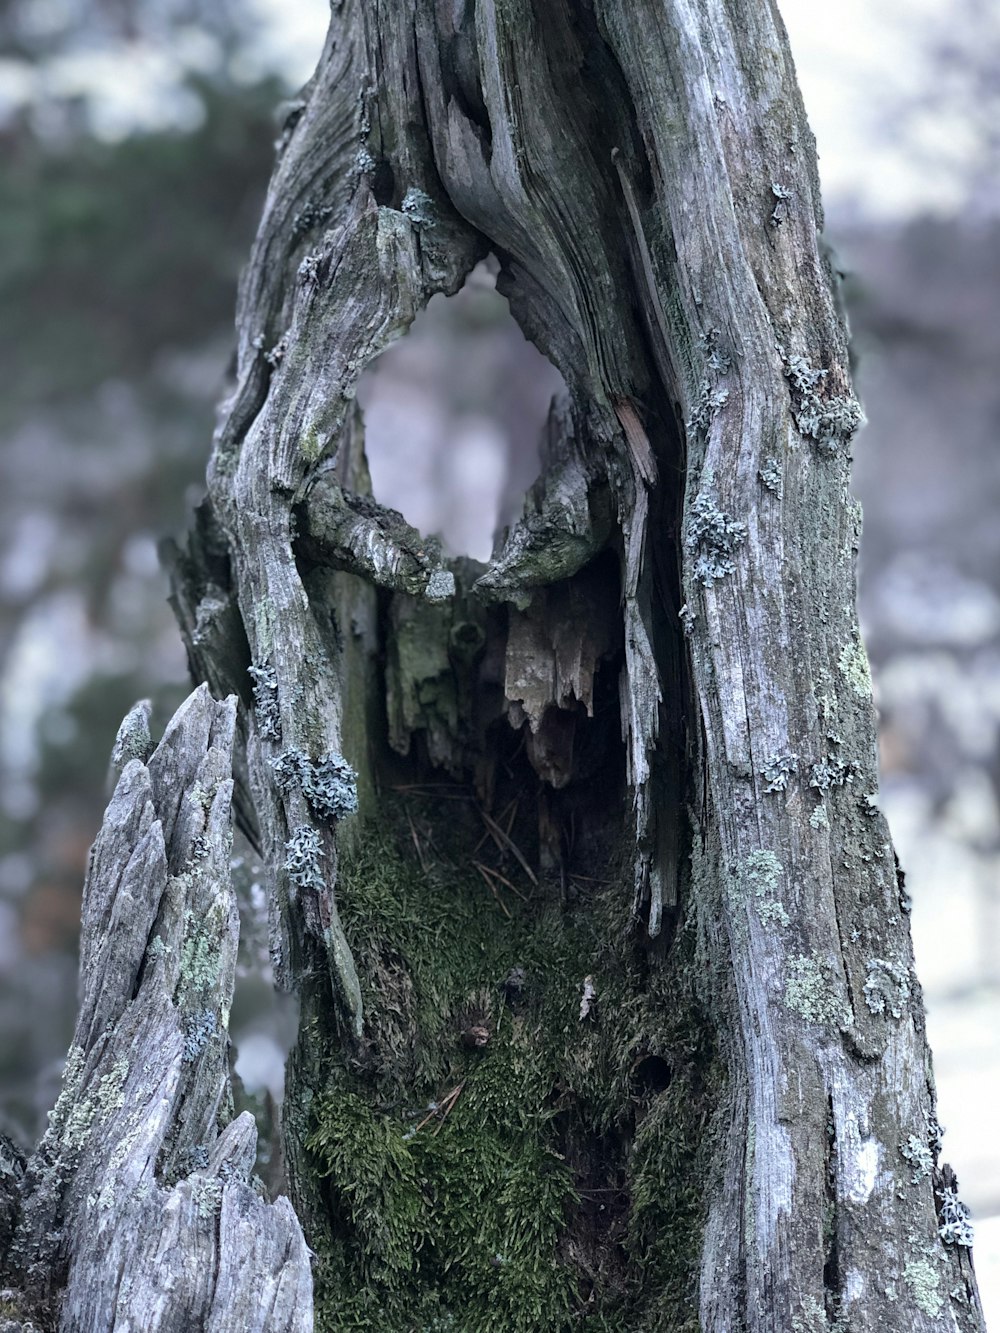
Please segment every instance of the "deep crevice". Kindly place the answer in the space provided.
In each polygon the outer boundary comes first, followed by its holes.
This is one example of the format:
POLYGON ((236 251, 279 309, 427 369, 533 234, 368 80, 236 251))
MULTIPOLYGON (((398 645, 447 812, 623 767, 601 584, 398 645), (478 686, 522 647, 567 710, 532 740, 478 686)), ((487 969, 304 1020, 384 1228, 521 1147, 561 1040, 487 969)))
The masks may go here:
POLYGON ((839 1250, 839 1228, 837 1196, 838 1153, 836 1139, 836 1125, 832 1096, 827 1097, 826 1149, 824 1157, 825 1175, 825 1201, 823 1223, 824 1259, 823 1277, 827 1318, 833 1323, 839 1319, 843 1287, 839 1250))

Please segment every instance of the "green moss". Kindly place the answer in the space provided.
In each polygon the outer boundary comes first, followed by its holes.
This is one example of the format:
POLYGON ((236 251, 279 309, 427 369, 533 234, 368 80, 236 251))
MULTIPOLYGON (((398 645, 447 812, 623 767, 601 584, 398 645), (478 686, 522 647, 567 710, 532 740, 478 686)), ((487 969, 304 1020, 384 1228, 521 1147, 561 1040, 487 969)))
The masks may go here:
POLYGON ((344 928, 358 963, 366 1018, 363 1054, 329 1068, 326 1087, 314 1101, 307 1146, 324 1181, 331 1226, 318 1269, 318 1329, 450 1329, 479 1333, 573 1329, 584 1309, 594 1330, 648 1328, 679 1333, 697 1328, 695 1289, 704 1209, 702 1124, 716 1064, 687 977, 693 946, 683 931, 668 964, 652 969, 627 936, 620 884, 603 886, 569 910, 557 889, 506 895, 507 916, 465 858, 436 855, 425 871, 384 826, 356 832, 342 852, 338 897, 344 928), (581 993, 588 976, 597 994, 590 1016, 581 1021, 581 993), (473 1027, 488 1034, 482 1046, 462 1039, 473 1027))

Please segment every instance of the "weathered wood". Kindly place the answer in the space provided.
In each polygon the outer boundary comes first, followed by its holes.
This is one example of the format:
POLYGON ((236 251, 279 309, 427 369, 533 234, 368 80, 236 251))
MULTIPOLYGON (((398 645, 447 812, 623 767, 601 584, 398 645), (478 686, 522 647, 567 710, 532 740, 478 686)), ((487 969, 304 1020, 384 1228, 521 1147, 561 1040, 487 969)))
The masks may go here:
MULTIPOLYGON (((225 653, 252 668, 248 779, 272 885, 276 971, 303 998, 303 1032, 289 1071, 287 1143, 291 1184, 311 1238, 338 1243, 346 1226, 322 1190, 304 1140, 326 1143, 315 1099, 361 1087, 375 1106, 387 1064, 403 1072, 426 1033, 399 1030, 415 983, 398 956, 345 929, 337 896, 337 826, 356 805, 349 760, 376 805, 386 740, 422 778, 435 765, 467 780, 500 847, 490 804, 507 752, 498 718, 521 726, 535 776, 538 861, 561 882, 563 922, 571 920, 566 832, 554 809, 589 817, 584 844, 616 885, 623 846, 628 881, 608 943, 627 937, 629 999, 606 999, 588 972, 584 1019, 610 1031, 633 1004, 652 1028, 617 1054, 603 1129, 577 1120, 562 1146, 582 1182, 604 1153, 600 1189, 625 1193, 629 1219, 650 1206, 635 1144, 648 1151, 657 1107, 638 1125, 626 1091, 635 1070, 664 1050, 697 1090, 698 1207, 682 1213, 700 1254, 697 1317, 706 1333, 983 1328, 955 1193, 940 1165, 933 1085, 906 913, 877 793, 871 684, 855 615, 854 565, 860 517, 848 491, 851 439, 860 421, 825 254, 814 153, 780 19, 772 0, 439 0, 341 0, 313 83, 287 132, 240 297, 238 376, 215 441, 209 490, 229 573, 224 600, 180 582, 177 598, 193 663, 209 678, 225 653), (344 477, 343 454, 359 434, 351 400, 360 373, 436 291, 452 292, 487 249, 501 260, 500 288, 524 330, 562 371, 569 393, 551 419, 546 469, 525 513, 489 570, 455 569, 456 600, 446 603, 437 557, 344 477), (596 812, 588 782, 598 745, 612 791, 618 743, 595 726, 587 758, 574 752, 574 732, 600 671, 616 671, 629 805, 596 812), (375 620, 386 638, 388 717, 377 717, 370 688, 375 620), (383 588, 382 614, 348 611, 360 580, 383 588), (716 1054, 696 1069, 690 1052, 705 1043, 704 1011, 716 1054), (687 1044, 666 1036, 676 1012, 690 1016, 687 1044), (202 667, 207 630, 233 619, 202 667), (614 568, 613 632, 607 632, 607 562, 614 568), (366 1013, 366 993, 398 1017, 366 1013), (468 653, 453 635, 471 624, 468 653)), ((655 1327, 691 1327, 685 1264, 669 1279, 637 1269, 629 1246, 589 1223, 582 1203, 568 1220, 562 1262, 589 1293, 578 1312, 609 1318, 619 1292, 656 1291, 655 1327)), ((661 1191, 688 1197, 677 1154, 661 1191)), ((654 1064, 642 1096, 667 1094, 654 1064)), ((516 1011, 524 981, 501 988, 516 1011)), ((584 1095, 562 1083, 552 1102, 584 1095)))
MULTIPOLYGON (((240 923, 230 878, 232 763, 236 699, 216 703, 203 685, 179 708, 156 749, 132 745, 91 853, 84 895, 81 940, 81 1005, 60 1095, 45 1134, 19 1181, 20 1211, 7 1266, 26 1311, 68 1333, 188 1329, 309 1330, 312 1326, 312 1284, 308 1252, 289 1200, 267 1203, 253 1180, 257 1133, 249 1112, 233 1118, 227 1031, 240 923)), ((122 730, 148 738, 148 708, 128 715, 140 723, 122 730)), ((127 748, 120 732, 117 761, 127 748)))

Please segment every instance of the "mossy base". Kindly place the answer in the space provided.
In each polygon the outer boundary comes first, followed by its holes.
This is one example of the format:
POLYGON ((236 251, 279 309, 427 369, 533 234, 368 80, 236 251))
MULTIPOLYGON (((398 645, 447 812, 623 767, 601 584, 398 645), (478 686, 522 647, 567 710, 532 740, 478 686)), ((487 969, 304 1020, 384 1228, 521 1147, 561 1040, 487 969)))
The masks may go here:
MULTIPOLYGON (((366 1020, 363 1048, 334 1062, 314 1100, 306 1147, 322 1180, 331 1228, 317 1267, 319 1330, 455 1330, 464 1333, 558 1333, 586 1319, 593 1330, 697 1330, 695 1288, 703 1222, 703 1127, 718 1094, 716 1062, 689 972, 693 945, 682 928, 667 958, 655 958, 637 946, 630 924, 630 891, 612 870, 605 881, 570 879, 576 901, 566 905, 561 886, 532 886, 506 865, 502 871, 519 892, 497 885, 503 904, 490 894, 456 818, 446 854, 427 847, 414 856, 410 827, 369 826, 344 849, 338 885, 339 906, 362 981, 366 1020)), ((434 845, 444 841, 439 817, 434 845)))

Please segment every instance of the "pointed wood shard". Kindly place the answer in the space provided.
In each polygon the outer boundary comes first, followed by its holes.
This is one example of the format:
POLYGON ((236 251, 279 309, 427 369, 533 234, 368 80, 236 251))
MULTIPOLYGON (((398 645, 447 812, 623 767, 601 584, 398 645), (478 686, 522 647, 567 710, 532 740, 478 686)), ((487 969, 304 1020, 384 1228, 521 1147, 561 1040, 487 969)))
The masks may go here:
POLYGON ((27 1304, 68 1333, 124 1333, 128 1330, 250 1330, 307 1333, 312 1327, 312 1286, 308 1250, 288 1200, 267 1204, 253 1175, 257 1130, 248 1112, 233 1120, 227 1031, 240 923, 230 877, 232 760, 236 699, 216 702, 203 685, 178 710, 148 762, 134 756, 124 767, 93 849, 84 894, 81 951, 81 1009, 49 1128, 24 1171, 12 1253, 27 1304))

